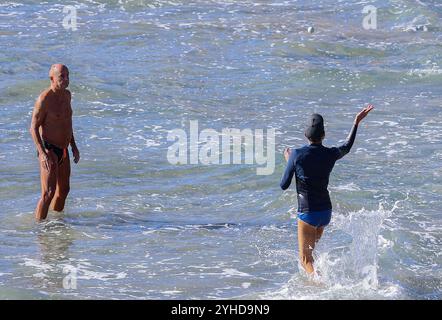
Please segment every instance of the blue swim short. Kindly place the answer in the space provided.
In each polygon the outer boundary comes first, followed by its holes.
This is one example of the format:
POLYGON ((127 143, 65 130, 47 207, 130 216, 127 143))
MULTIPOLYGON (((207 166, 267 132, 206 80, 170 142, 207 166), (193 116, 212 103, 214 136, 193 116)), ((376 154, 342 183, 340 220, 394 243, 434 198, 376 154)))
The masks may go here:
POLYGON ((298 212, 298 218, 304 222, 312 226, 317 227, 322 227, 327 225, 330 223, 332 212, 331 208, 330 210, 317 211, 301 213, 302 212, 298 212))

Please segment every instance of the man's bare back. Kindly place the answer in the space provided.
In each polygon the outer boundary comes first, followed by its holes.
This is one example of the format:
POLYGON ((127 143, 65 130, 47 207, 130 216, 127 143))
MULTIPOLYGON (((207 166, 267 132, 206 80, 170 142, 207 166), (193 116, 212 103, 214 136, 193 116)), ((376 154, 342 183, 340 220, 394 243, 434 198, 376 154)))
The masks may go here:
POLYGON ((30 131, 33 139, 36 146, 40 163, 40 172, 42 193, 35 212, 36 219, 41 220, 45 219, 50 205, 56 211, 62 211, 64 207, 66 199, 70 189, 69 178, 70 180, 70 168, 69 155, 67 151, 68 146, 71 145, 75 163, 79 163, 80 155, 74 139, 72 123, 71 94, 67 88, 69 84, 69 71, 67 67, 60 64, 56 64, 51 67, 49 74, 51 81, 51 86, 42 92, 35 103, 30 131))

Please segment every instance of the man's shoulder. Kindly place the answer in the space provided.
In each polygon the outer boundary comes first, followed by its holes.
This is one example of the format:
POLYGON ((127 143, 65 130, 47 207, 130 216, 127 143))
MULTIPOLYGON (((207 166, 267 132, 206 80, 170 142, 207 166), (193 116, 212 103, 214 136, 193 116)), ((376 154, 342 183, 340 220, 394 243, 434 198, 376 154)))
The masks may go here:
MULTIPOLYGON (((52 88, 48 88, 41 92, 41 93, 37 99, 37 102, 42 105, 43 107, 45 103, 49 102, 51 98, 54 94, 51 89, 52 88)), ((64 96, 69 99, 71 98, 71 93, 69 90, 65 89, 63 93, 64 96)))
POLYGON ((49 88, 41 92, 36 101, 36 106, 40 108, 43 108, 48 105, 47 104, 51 95, 51 89, 49 88))
POLYGON ((51 94, 51 90, 52 89, 48 88, 44 90, 43 90, 39 96, 38 99, 39 100, 42 102, 47 100, 50 96, 51 94))

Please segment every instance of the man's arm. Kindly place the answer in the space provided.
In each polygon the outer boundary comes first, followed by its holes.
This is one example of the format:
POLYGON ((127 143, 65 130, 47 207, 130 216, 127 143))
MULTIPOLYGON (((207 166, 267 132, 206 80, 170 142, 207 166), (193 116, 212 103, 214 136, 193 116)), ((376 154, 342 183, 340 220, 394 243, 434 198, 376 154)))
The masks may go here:
POLYGON ((43 155, 46 169, 49 170, 49 163, 47 154, 43 144, 43 142, 39 132, 39 127, 43 124, 46 117, 47 111, 44 105, 44 99, 41 95, 35 103, 31 122, 30 131, 33 140, 36 146, 38 153, 43 155))
MULTIPOLYGON (((72 133, 70 143, 72 151, 74 158, 74 162, 77 163, 79 162, 80 158, 80 153, 78 149, 75 141, 73 127, 71 129, 72 133)), ((70 91, 66 89, 69 101, 69 106, 71 106, 71 98, 72 96, 70 91)))
POLYGON ((280 186, 282 190, 286 190, 290 185, 295 172, 295 163, 296 151, 291 151, 290 153, 290 149, 284 151, 285 160, 286 159, 288 163, 283 176, 280 183, 280 186))
POLYGON ((77 149, 77 147, 75 141, 74 135, 72 132, 72 138, 71 136, 70 144, 72 149, 77 149))
POLYGON ((374 107, 373 105, 369 105, 362 110, 362 111, 357 114, 354 121, 353 126, 344 144, 336 148, 337 152, 337 160, 341 159, 343 157, 350 152, 351 149, 355 140, 356 135, 358 126, 359 124, 374 107))
POLYGON ((74 162, 77 163, 79 162, 80 158, 80 153, 78 149, 75 140, 73 132, 71 138, 70 143, 72 150, 74 158, 74 162))

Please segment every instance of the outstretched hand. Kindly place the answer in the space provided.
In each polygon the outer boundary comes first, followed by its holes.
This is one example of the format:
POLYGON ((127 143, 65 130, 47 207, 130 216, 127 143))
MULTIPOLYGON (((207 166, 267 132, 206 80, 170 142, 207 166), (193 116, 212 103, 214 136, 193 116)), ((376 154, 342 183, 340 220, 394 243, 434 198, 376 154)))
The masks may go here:
POLYGON ((374 107, 374 106, 370 104, 366 107, 356 115, 355 120, 355 124, 358 125, 367 115, 374 107))

